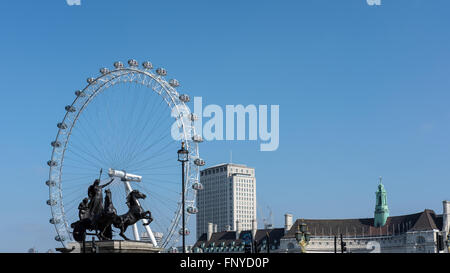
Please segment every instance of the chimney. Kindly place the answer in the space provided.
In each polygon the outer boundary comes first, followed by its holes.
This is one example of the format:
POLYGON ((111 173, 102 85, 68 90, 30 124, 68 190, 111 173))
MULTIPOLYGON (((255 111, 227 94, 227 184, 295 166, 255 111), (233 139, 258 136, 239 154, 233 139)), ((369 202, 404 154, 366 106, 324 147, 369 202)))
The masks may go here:
POLYGON ((291 228, 293 224, 293 215, 291 214, 286 213, 285 216, 285 233, 287 233, 291 228))
POLYGON ((209 241, 211 238, 213 231, 213 223, 208 223, 207 237, 207 241, 209 241))
POLYGON ((236 240, 239 239, 240 234, 241 232, 241 228, 240 221, 238 220, 236 220, 236 240))
POLYGON ((226 225, 225 227, 225 231, 231 231, 231 226, 230 225, 226 225))
POLYGON ((214 233, 217 233, 218 227, 218 225, 216 224, 214 224, 214 233))
POLYGON ((255 239, 256 231, 257 233, 257 221, 258 220, 254 219, 252 221, 252 238, 255 239))
POLYGON ((443 224, 442 231, 443 231, 445 235, 449 234, 450 222, 450 201, 445 200, 444 202, 443 200, 443 224))

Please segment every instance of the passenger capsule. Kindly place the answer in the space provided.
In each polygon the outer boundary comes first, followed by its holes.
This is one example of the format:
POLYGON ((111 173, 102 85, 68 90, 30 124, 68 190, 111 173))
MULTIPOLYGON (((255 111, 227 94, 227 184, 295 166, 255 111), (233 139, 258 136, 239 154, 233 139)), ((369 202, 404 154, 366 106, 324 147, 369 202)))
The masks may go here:
POLYGON ((61 220, 52 218, 48 221, 52 224, 58 224, 61 222, 59 221, 61 220))
POLYGON ((105 67, 103 68, 101 68, 100 71, 101 74, 104 75, 108 73, 109 73, 109 69, 105 67))
POLYGON ((47 163, 50 167, 57 166, 57 162, 52 160, 48 160, 50 161, 47 161, 47 163))
POLYGON ((55 237, 56 242, 57 241, 62 241, 60 242, 64 241, 65 241, 65 240, 64 236, 60 236, 58 235, 56 236, 55 237))
POLYGON ((147 61, 143 62, 142 66, 146 69, 153 69, 153 66, 151 62, 147 61))
POLYGON ((56 182, 51 180, 47 180, 45 183, 47 186, 52 187, 50 186, 55 186, 56 184, 56 182))
POLYGON ((161 76, 165 76, 167 75, 167 71, 163 68, 157 68, 156 73, 161 76))
POLYGON ((198 158, 194 160, 194 164, 198 166, 203 166, 205 165, 205 161, 203 160, 204 159, 198 158))
POLYGON ((90 85, 91 84, 95 83, 95 79, 91 77, 87 79, 87 81, 90 85))
POLYGON ((114 67, 117 69, 119 69, 123 68, 123 63, 119 61, 118 61, 114 63, 114 67))
MULTIPOLYGON (((189 229, 186 228, 185 231, 185 235, 189 235, 190 233, 189 229)), ((179 234, 182 235, 183 235, 183 229, 182 227, 179 231, 179 234)))
POLYGON ((131 60, 128 60, 128 65, 131 67, 137 67, 139 65, 137 61, 133 59, 129 59, 131 60))
POLYGON ((54 200, 48 200, 46 201, 47 205, 52 206, 56 205, 56 201, 54 200))
POLYGON ((203 190, 203 185, 201 183, 197 182, 195 182, 192 186, 193 189, 196 190, 203 190))
POLYGON ((187 208, 187 212, 191 214, 196 214, 198 211, 199 210, 195 207, 191 207, 193 206, 187 208))
POLYGON ((51 141, 51 146, 55 147, 56 148, 60 147, 61 145, 62 144, 58 141, 53 141, 52 143, 51 141))
POLYGON ((169 86, 170 84, 172 87, 176 87, 175 88, 180 86, 180 85, 179 81, 175 79, 171 79, 169 82, 169 86))
POLYGON ((68 105, 66 107, 65 105, 65 110, 68 112, 75 112, 76 110, 76 108, 74 106, 68 105))
POLYGON ((198 135, 194 135, 192 138, 193 141, 198 143, 203 142, 202 136, 198 135))
POLYGON ((64 123, 58 123, 57 126, 59 129, 64 129, 62 130, 67 129, 67 125, 64 123))
POLYGON ((75 90, 75 95, 78 97, 85 97, 86 96, 85 92, 81 91, 82 90, 77 90, 76 92, 75 90))
POLYGON ((186 94, 183 94, 179 96, 179 99, 184 102, 186 103, 190 101, 190 97, 186 94))

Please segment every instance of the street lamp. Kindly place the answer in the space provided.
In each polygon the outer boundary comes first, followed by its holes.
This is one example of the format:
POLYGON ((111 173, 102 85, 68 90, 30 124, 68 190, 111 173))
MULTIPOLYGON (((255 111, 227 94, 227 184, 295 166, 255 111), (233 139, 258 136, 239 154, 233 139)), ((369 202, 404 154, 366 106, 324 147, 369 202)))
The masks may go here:
POLYGON ((178 159, 182 164, 182 233, 182 242, 183 252, 184 254, 186 250, 185 245, 185 236, 186 232, 185 225, 185 178, 185 164, 188 160, 188 150, 185 149, 185 143, 183 142, 180 150, 178 150, 178 159))
POLYGON ((297 225, 297 231, 295 234, 295 238, 300 247, 301 253, 306 253, 306 251, 305 247, 309 244, 310 238, 310 234, 307 230, 307 226, 302 219, 302 223, 297 225))

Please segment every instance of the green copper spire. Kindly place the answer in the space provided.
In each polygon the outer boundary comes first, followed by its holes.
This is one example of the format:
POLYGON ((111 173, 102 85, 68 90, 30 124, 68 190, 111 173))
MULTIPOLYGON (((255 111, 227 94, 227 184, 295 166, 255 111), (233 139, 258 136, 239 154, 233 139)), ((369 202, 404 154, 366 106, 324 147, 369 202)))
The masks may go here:
POLYGON ((389 216, 389 212, 387 202, 387 194, 383 184, 382 183, 382 177, 380 177, 380 180, 376 194, 376 203, 374 217, 374 226, 376 227, 380 227, 385 225, 386 221, 389 216))

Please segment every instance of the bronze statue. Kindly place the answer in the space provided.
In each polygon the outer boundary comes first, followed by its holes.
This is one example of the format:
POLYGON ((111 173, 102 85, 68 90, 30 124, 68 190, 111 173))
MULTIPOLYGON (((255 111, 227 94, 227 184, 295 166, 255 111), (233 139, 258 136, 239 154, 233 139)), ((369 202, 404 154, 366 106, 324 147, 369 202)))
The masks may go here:
POLYGON ((112 202, 112 195, 110 190, 106 189, 105 191, 104 208, 102 213, 100 217, 97 218, 96 225, 97 229, 99 230, 98 237, 105 240, 111 240, 112 238, 112 228, 111 226, 113 222, 116 218, 117 216, 117 212, 112 202))
POLYGON ((79 242, 84 241, 86 236, 86 230, 95 231, 95 234, 88 234, 97 236, 99 240, 111 240, 113 236, 112 226, 120 230, 119 235, 126 240, 130 240, 124 234, 128 227, 143 219, 147 219, 149 221, 144 225, 148 225, 153 220, 150 211, 144 211, 140 205, 137 199, 145 199, 146 195, 136 190, 131 191, 126 198, 126 202, 129 209, 127 213, 119 216, 113 204, 111 191, 108 189, 105 190, 105 196, 104 201, 102 192, 104 188, 112 183, 114 179, 103 185, 100 185, 100 180, 96 179, 93 184, 89 186, 88 191, 89 199, 85 197, 78 207, 79 211, 79 220, 71 224, 74 239, 79 242))
POLYGON ((145 199, 146 195, 142 193, 137 190, 134 190, 128 194, 127 199, 127 204, 129 208, 128 213, 118 216, 113 222, 114 227, 121 229, 119 235, 126 240, 130 240, 124 234, 128 226, 135 224, 138 221, 142 219, 147 219, 148 221, 145 225, 151 224, 149 223, 153 221, 153 219, 150 211, 144 211, 140 205, 137 199, 145 199))
POLYGON ((88 198, 84 198, 82 202, 80 203, 78 207, 79 213, 79 218, 80 220, 84 219, 89 218, 89 208, 88 204, 89 200, 88 198))
POLYGON ((112 183, 114 179, 112 178, 109 182, 103 185, 100 185, 100 180, 96 179, 92 185, 88 187, 88 195, 90 199, 90 202, 88 206, 91 219, 92 221, 96 217, 100 216, 103 211, 103 197, 102 192, 105 187, 112 183))

